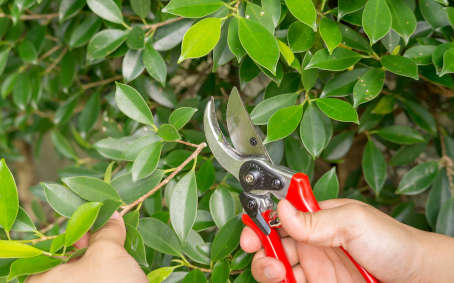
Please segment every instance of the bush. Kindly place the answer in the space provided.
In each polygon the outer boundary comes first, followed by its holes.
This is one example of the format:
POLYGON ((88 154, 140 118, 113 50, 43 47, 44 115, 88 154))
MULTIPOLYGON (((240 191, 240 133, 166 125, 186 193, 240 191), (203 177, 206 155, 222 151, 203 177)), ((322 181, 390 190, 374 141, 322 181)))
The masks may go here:
POLYGON ((252 121, 266 133, 266 144, 274 161, 310 175, 318 200, 340 197, 360 199, 388 212, 398 220, 419 228, 454 236, 453 166, 454 152, 453 124, 454 68, 454 8, 445 0, 349 0, 327 1, 293 0, 231 1, 211 0, 131 1, 111 0, 2 0, 0 19, 0 68, 1 78, 0 117, 0 216, 0 275, 22 282, 27 274, 39 272, 50 266, 31 269, 34 256, 72 256, 74 242, 89 230, 98 230, 116 209, 124 215, 128 231, 127 248, 154 282, 163 280, 170 275, 170 282, 176 282, 191 272, 191 276, 217 277, 216 282, 253 282, 249 269, 251 256, 242 252, 238 245, 242 224, 237 215, 242 212, 238 197, 241 186, 218 165, 205 145, 202 129, 202 113, 209 96, 215 96, 219 108, 224 112, 228 94, 235 85, 240 89, 251 113, 252 121), (38 184, 38 171, 50 166, 49 140, 60 157, 58 179, 38 184))

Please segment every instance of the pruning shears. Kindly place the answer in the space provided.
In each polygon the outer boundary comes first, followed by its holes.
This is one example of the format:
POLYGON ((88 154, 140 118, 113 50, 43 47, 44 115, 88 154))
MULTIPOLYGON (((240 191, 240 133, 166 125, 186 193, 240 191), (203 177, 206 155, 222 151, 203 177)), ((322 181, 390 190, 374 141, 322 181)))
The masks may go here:
MULTIPOLYGON (((236 88, 233 88, 228 100, 226 117, 227 127, 233 148, 222 132, 218 122, 214 99, 208 101, 204 114, 204 130, 207 142, 214 156, 221 166, 238 179, 243 189, 240 195, 240 200, 245 212, 242 216, 243 223, 253 229, 260 239, 264 248, 266 255, 278 259, 284 264, 286 271, 286 279, 282 282, 289 283, 296 283, 292 269, 282 245, 280 237, 276 229, 279 225, 278 218, 272 214, 274 204, 272 195, 279 199, 286 199, 297 209, 303 212, 317 212, 320 208, 315 198, 307 175, 303 173, 296 173, 287 168, 274 164, 262 141, 261 135, 254 126, 239 94, 236 88)), ((367 283, 379 282, 361 266, 341 247, 344 252, 354 264, 367 283)))

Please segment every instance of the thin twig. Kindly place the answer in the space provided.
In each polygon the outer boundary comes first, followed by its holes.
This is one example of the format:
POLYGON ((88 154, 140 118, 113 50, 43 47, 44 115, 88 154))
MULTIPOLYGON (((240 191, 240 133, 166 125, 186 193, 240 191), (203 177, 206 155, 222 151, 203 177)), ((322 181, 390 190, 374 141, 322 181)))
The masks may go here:
POLYGON ((441 128, 439 128, 440 136, 440 142, 442 154, 441 162, 442 166, 446 168, 446 172, 448 179, 450 190, 452 195, 454 196, 454 182, 453 178, 454 174, 454 163, 451 158, 447 155, 447 151, 445 142, 444 137, 442 133, 441 128))
POLYGON ((58 225, 64 222, 67 218, 63 217, 59 217, 55 222, 50 224, 39 231, 42 234, 44 234, 51 230, 54 226, 58 224, 58 225))
POLYGON ((186 145, 192 147, 197 148, 199 145, 188 142, 181 140, 176 140, 175 142, 186 145))
POLYGON ((99 81, 94 82, 83 85, 82 84, 82 89, 85 90, 96 87, 104 85, 123 78, 121 75, 118 75, 113 77, 99 81))
POLYGON ((39 59, 41 61, 53 54, 55 52, 62 47, 61 45, 57 45, 55 46, 41 56, 39 59))
POLYGON ((40 238, 25 240, 19 240, 16 242, 25 243, 31 243, 33 245, 39 242, 45 241, 48 240, 54 239, 59 236, 57 235, 54 235, 50 236, 44 236, 40 238))
POLYGON ((196 150, 184 161, 167 177, 160 183, 152 189, 147 193, 139 198, 135 201, 123 207, 123 210, 119 214, 123 216, 133 208, 139 204, 140 204, 145 201, 148 197, 152 195, 176 176, 188 163, 197 157, 200 153, 200 152, 208 145, 204 142, 198 145, 197 144, 196 150))
MULTIPOLYGON (((19 19, 22 20, 34 20, 47 19, 47 20, 55 18, 59 16, 59 14, 57 13, 54 13, 50 14, 35 14, 21 15, 19 19)), ((0 18, 13 18, 11 17, 13 16, 2 13, 0 13, 0 18)))
POLYGON ((50 65, 46 69, 44 73, 46 74, 52 71, 55 67, 62 59, 63 57, 66 53, 68 49, 67 50, 66 46, 60 54, 58 58, 50 65))
POLYGON ((145 29, 149 29, 154 30, 158 28, 175 22, 179 21, 183 19, 183 17, 175 17, 177 18, 172 18, 165 21, 153 24, 145 25, 144 26, 145 29))

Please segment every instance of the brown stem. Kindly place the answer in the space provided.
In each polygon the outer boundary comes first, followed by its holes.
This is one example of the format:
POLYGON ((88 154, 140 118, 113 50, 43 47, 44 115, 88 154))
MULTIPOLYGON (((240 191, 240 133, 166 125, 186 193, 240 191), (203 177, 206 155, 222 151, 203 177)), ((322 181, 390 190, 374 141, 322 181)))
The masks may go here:
POLYGON ((41 61, 48 57, 58 50, 59 49, 61 48, 61 45, 57 45, 55 46, 41 56, 39 59, 41 61))
POLYGON ((46 69, 44 73, 46 74, 52 71, 55 67, 62 59, 63 57, 66 53, 68 49, 67 50, 66 46, 60 54, 58 58, 50 65, 46 69))
POLYGON ((43 228, 39 231, 40 233, 44 234, 51 230, 55 225, 63 223, 67 218, 63 217, 59 217, 54 223, 50 224, 43 228))
POLYGON ((183 19, 183 17, 175 17, 177 18, 172 18, 165 21, 153 24, 143 26, 145 27, 143 28, 154 30, 158 28, 175 22, 179 21, 183 19))
POLYGON ((444 137, 442 133, 441 128, 439 128, 440 136, 440 142, 442 154, 441 162, 442 166, 446 168, 446 172, 448 179, 450 190, 452 195, 454 195, 454 182, 453 178, 454 174, 454 163, 451 158, 447 155, 447 151, 445 142, 444 137))
POLYGON ((119 214, 123 216, 133 208, 143 202, 171 180, 191 161, 197 157, 203 149, 207 146, 205 142, 202 143, 198 145, 197 144, 196 150, 184 161, 167 177, 160 183, 144 195, 139 198, 133 202, 123 207, 123 210, 119 214))
POLYGON ((181 140, 176 140, 175 142, 186 145, 192 147, 197 148, 199 145, 188 142, 181 140))
MULTIPOLYGON (((45 19, 49 20, 58 17, 58 13, 54 13, 50 14, 34 14, 22 15, 20 16, 20 20, 34 20, 45 19)), ((0 13, 0 18, 13 18, 11 17, 13 16, 2 13, 0 13)))
POLYGON ((123 78, 121 75, 118 75, 113 77, 99 81, 94 82, 83 85, 82 84, 82 89, 85 90, 99 86, 101 86, 123 78))
POLYGON ((54 239, 60 235, 53 235, 51 236, 44 236, 40 238, 33 239, 27 240, 18 240, 18 242, 25 243, 31 243, 33 245, 39 242, 45 241, 48 240, 54 239))

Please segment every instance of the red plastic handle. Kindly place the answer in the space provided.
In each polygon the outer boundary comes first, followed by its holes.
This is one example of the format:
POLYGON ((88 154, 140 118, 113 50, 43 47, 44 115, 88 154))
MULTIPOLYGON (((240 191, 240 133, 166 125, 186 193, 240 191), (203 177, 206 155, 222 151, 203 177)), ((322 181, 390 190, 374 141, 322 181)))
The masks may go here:
MULTIPOLYGON (((295 208, 301 211, 306 212, 315 212, 321 210, 312 191, 308 176, 302 173, 296 173, 291 180, 286 198, 295 208)), ((342 246, 341 249, 343 251, 356 267, 366 281, 368 283, 378 283, 378 280, 373 277, 370 273, 355 261, 352 257, 342 246)))

